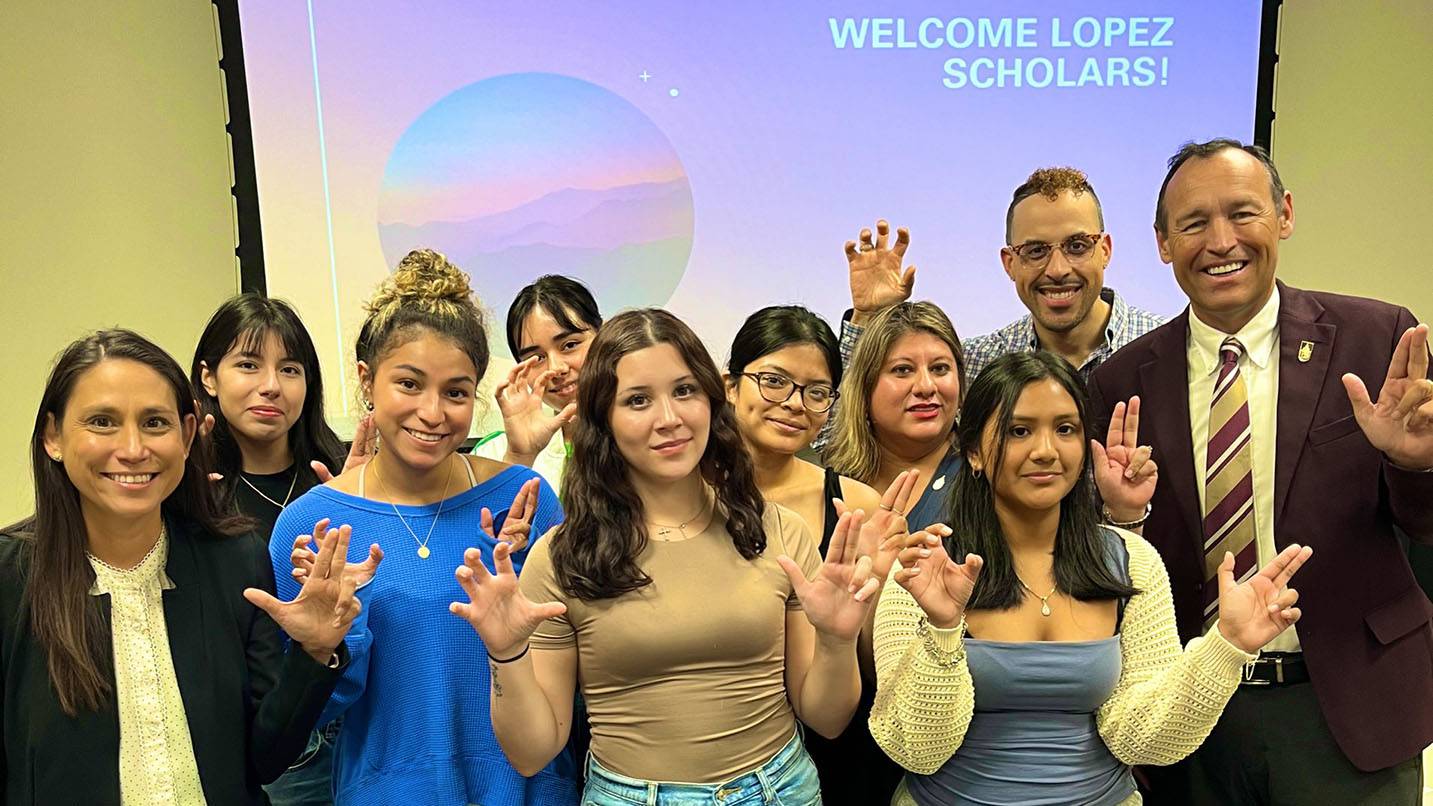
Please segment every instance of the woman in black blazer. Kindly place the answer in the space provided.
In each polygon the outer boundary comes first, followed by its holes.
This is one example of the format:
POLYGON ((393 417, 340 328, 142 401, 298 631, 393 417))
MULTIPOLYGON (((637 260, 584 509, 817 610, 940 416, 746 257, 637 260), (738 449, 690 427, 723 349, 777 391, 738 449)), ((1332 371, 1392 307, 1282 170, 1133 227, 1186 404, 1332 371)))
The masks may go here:
POLYGON ((341 640, 358 609, 351 576, 343 574, 348 529, 319 532, 323 573, 311 575, 296 600, 276 601, 266 543, 218 514, 201 451, 190 451, 197 427, 195 406, 181 368, 159 348, 132 332, 109 329, 79 340, 61 353, 44 391, 31 443, 36 493, 36 515, 0 534, 0 711, 3 715, 3 752, 0 756, 0 805, 127 802, 189 804, 201 797, 210 805, 267 803, 259 784, 275 779, 301 751, 347 659, 341 640), (286 652, 280 628, 293 640, 286 652))

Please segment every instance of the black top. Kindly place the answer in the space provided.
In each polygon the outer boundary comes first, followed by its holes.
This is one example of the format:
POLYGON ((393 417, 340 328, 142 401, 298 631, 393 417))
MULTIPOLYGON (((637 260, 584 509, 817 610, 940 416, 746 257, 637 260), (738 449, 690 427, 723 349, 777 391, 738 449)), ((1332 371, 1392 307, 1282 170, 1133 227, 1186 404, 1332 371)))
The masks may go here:
MULTIPOLYGON (((844 732, 834 740, 825 738, 811 730, 805 733, 806 746, 817 768, 824 802, 830 804, 884 804, 889 802, 903 774, 903 770, 882 751, 869 732, 868 721, 875 697, 875 683, 863 677, 861 698, 856 711, 844 732)), ((823 519, 820 552, 824 558, 838 519, 833 499, 842 497, 839 473, 826 467, 823 488, 823 519)))
POLYGON ((297 499, 319 482, 316 475, 306 467, 303 472, 295 465, 278 473, 270 474, 256 474, 239 471, 234 482, 234 503, 239 513, 258 521, 257 531, 262 538, 270 538, 281 510, 280 505, 297 499))
POLYGON ((830 468, 826 468, 823 489, 823 514, 822 535, 820 545, 820 556, 824 558, 839 518, 833 500, 842 497, 839 474, 830 468))
MULTIPOLYGON (((211 536, 193 525, 166 519, 171 543, 164 571, 176 587, 163 591, 163 611, 175 670, 205 798, 211 806, 248 806, 268 803, 260 784, 273 781, 299 756, 348 659, 346 648, 339 644, 340 668, 331 670, 296 647, 287 654, 277 624, 241 596, 247 586, 275 590, 267 546, 254 535, 229 538, 211 536)), ((50 683, 44 650, 32 634, 23 594, 33 544, 13 535, 0 535, 0 711, 3 715, 3 752, 0 756, 0 804, 120 804, 119 722, 112 694, 107 706, 72 717, 64 715, 50 683)), ((107 622, 110 616, 109 596, 95 597, 107 622)))

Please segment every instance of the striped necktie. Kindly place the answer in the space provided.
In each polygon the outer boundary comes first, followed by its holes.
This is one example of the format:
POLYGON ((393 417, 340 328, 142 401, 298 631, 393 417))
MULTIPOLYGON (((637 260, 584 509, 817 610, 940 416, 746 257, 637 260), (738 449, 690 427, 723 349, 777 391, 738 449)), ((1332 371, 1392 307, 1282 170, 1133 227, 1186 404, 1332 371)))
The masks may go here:
POLYGON ((1221 364, 1211 399, 1206 457, 1204 521, 1204 623, 1206 630, 1216 620, 1218 609, 1218 570, 1226 551, 1235 555, 1234 578, 1241 583, 1257 571, 1257 553, 1255 533, 1250 417, 1246 387, 1237 363, 1245 348, 1237 339, 1228 336, 1220 346, 1221 364))

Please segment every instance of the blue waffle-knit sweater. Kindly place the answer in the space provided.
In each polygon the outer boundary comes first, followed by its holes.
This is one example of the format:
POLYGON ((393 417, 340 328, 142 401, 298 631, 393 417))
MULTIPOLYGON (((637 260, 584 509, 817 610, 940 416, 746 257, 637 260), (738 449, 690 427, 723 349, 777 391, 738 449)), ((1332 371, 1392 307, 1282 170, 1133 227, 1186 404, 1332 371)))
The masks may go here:
MULTIPOLYGON (((353 527, 348 560, 361 563, 375 541, 386 554, 374 579, 357 593, 364 606, 345 639, 352 658, 319 724, 344 716, 334 763, 336 802, 347 806, 384 806, 419 803, 440 806, 570 806, 577 802, 576 766, 566 750, 533 778, 523 778, 507 761, 492 730, 485 648, 470 624, 448 612, 450 602, 467 600, 453 574, 468 547, 479 546, 490 571, 495 541, 480 529, 481 509, 488 507, 499 525, 523 483, 538 475, 528 468, 515 466, 443 502, 441 516, 427 543, 431 556, 421 560, 414 538, 395 515, 392 506, 320 486, 312 489, 284 508, 270 542, 279 598, 288 602, 300 589, 291 576, 290 552, 296 535, 311 533, 315 522, 323 518, 353 527)), ((563 512, 553 489, 543 481, 530 533, 536 539, 562 520, 563 512)), ((397 506, 408 526, 421 538, 432 524, 439 505, 397 506)), ((512 555, 519 573, 527 550, 512 555)))

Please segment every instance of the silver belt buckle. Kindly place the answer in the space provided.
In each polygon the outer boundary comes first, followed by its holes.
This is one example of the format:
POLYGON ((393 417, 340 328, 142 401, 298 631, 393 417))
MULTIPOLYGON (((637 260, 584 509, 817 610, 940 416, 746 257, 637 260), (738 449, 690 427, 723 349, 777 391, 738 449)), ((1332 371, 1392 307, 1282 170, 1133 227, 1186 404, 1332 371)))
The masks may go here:
MULTIPOLYGON (((1254 671, 1258 664, 1269 659, 1267 658, 1259 658, 1254 661, 1244 666, 1241 671, 1241 685, 1254 686, 1268 686, 1272 684, 1271 681, 1254 678, 1254 671)), ((1275 658, 1276 664, 1276 677, 1281 684, 1283 677, 1281 659, 1275 658)))
POLYGON ((1277 683, 1282 684, 1285 682, 1284 678, 1283 661, 1284 659, 1282 655, 1273 657, 1275 669, 1275 676, 1277 683))

